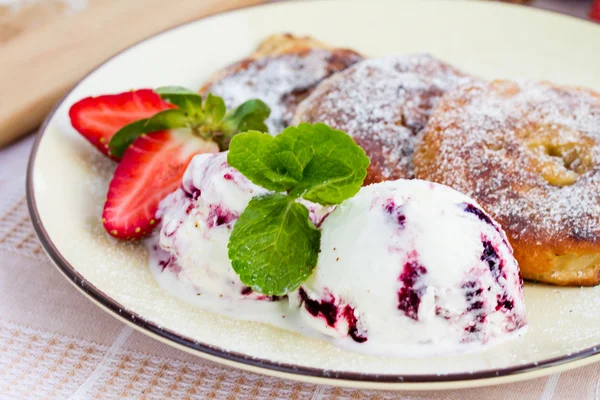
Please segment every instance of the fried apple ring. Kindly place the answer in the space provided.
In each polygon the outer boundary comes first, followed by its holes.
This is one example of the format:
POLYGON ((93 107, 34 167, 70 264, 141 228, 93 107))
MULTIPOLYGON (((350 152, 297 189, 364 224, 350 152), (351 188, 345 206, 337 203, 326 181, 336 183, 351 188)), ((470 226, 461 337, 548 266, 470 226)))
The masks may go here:
POLYGON ((293 123, 308 122, 323 122, 350 135, 365 151, 371 161, 365 185, 385 180, 415 177, 412 159, 415 146, 434 106, 439 98, 447 91, 459 83, 470 80, 461 71, 426 54, 414 54, 368 59, 357 63, 351 67, 326 79, 298 106, 293 123))
POLYGON ((476 199, 504 228, 512 245, 524 278, 559 285, 595 285, 600 283, 600 94, 587 89, 560 86, 547 82, 525 82, 496 81, 489 83, 476 83, 462 86, 444 96, 435 109, 414 158, 417 177, 448 185, 476 199))
POLYGON ((288 34, 278 34, 267 37, 249 57, 224 68, 209 79, 200 89, 200 93, 204 95, 210 92, 223 98, 228 108, 233 108, 250 99, 261 99, 271 108, 271 114, 267 121, 270 133, 275 134, 280 133, 291 121, 297 105, 325 78, 350 66, 363 58, 357 53, 348 49, 334 48, 309 37, 299 37, 288 34))

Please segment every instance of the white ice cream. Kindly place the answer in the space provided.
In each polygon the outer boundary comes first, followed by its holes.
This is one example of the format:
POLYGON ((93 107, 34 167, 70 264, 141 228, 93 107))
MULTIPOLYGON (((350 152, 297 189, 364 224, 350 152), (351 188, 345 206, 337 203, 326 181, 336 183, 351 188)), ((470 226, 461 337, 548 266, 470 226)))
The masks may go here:
POLYGON ((322 233, 321 251, 315 272, 290 299, 300 307, 305 322, 333 340, 336 345, 372 354, 420 355, 450 353, 505 339, 525 326, 522 280, 510 246, 502 230, 468 197, 448 187, 419 180, 398 180, 372 185, 361 190, 358 195, 339 206, 321 225, 322 233))
MULTIPOLYGON (((157 216, 162 219, 157 252, 158 262, 163 269, 176 275, 181 282, 192 287, 196 295, 232 299, 274 300, 270 297, 256 293, 242 283, 232 267, 229 259, 227 246, 234 224, 251 199, 256 196, 266 194, 266 190, 252 183, 238 171, 227 164, 227 152, 216 154, 202 154, 194 157, 186 171, 182 183, 182 187, 162 201, 157 216)), ((321 221, 327 210, 317 205, 306 202, 312 221, 317 224, 321 221)))
POLYGON ((162 201, 157 216, 162 219, 159 235, 148 240, 152 252, 151 270, 160 286, 176 297, 203 309, 241 319, 265 322, 304 334, 323 338, 337 346, 371 354, 420 356, 451 353, 480 348, 482 344, 497 342, 521 331, 525 324, 522 285, 517 264, 503 232, 471 199, 447 187, 423 181, 392 181, 364 187, 355 197, 338 206, 335 211, 305 201, 312 221, 323 230, 318 264, 309 280, 287 298, 275 298, 254 292, 244 285, 231 267, 227 246, 235 222, 252 198, 267 193, 227 164, 227 153, 198 155, 194 157, 183 178, 182 187, 162 201))
POLYGON ((234 223, 252 198, 268 191, 255 185, 226 163, 226 153, 204 154, 194 157, 184 175, 182 187, 161 202, 158 215, 163 220, 159 236, 159 247, 171 255, 164 266, 177 274, 180 280, 193 286, 196 292, 202 295, 216 296, 232 298, 265 297, 251 292, 243 284, 232 268, 228 255, 227 245, 234 223))

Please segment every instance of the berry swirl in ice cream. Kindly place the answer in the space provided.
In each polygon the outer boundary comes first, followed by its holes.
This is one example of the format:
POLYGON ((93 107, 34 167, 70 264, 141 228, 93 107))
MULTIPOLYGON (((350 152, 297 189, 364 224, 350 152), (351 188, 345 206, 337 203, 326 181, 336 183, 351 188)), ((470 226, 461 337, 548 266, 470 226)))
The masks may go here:
POLYGON ((375 184, 361 189, 357 195, 341 204, 334 210, 307 202, 311 221, 322 231, 321 250, 316 268, 308 280, 295 292, 283 297, 259 294, 243 284, 233 269, 227 253, 227 244, 235 223, 252 197, 266 195, 268 191, 252 183, 237 170, 227 164, 227 153, 197 155, 186 171, 181 188, 162 201, 159 211, 162 223, 158 239, 159 272, 154 274, 163 287, 180 296, 182 288, 192 289, 195 295, 212 301, 199 304, 202 308, 245 319, 258 320, 326 340, 339 347, 371 354, 403 356, 420 356, 478 350, 522 333, 526 324, 523 296, 523 285, 517 264, 502 229, 470 198, 446 186, 418 180, 400 180, 375 184), (179 286, 164 285, 166 275, 175 276, 179 286))
MULTIPOLYGON (((253 197, 267 194, 268 191, 254 184, 238 171, 227 164, 227 152, 215 154, 202 154, 194 157, 184 175, 181 187, 162 201, 157 215, 162 221, 158 243, 163 252, 160 262, 163 269, 169 269, 177 275, 179 279, 193 286, 197 294, 238 299, 274 300, 279 298, 253 292, 248 286, 244 285, 232 268, 228 256, 227 245, 235 222, 253 197)), ((308 202, 304 202, 308 209, 311 221, 318 226, 329 209, 308 202)))
POLYGON ((322 239, 318 265, 312 275, 292 298, 300 307, 306 322, 341 345, 377 354, 442 353, 481 344, 496 342, 523 328, 526 324, 523 296, 523 283, 510 246, 503 231, 472 199, 446 186, 418 180, 399 180, 376 184, 363 188, 358 195, 340 205, 321 225, 322 239))

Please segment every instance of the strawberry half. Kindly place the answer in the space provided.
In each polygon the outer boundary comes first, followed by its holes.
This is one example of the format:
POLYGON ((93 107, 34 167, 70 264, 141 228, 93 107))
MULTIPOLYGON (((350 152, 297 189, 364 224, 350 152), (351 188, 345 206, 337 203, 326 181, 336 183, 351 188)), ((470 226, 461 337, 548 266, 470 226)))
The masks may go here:
POLYGON ((128 124, 141 119, 148 118, 161 111, 171 108, 175 108, 175 106, 161 99, 162 98, 149 88, 117 94, 84 98, 73 105, 68 112, 72 126, 100 151, 118 162, 117 157, 111 155, 108 148, 108 143, 115 133, 128 124))
POLYGON ((215 153, 219 151, 218 145, 211 141, 203 140, 188 129, 178 129, 149 133, 140 137, 126 150, 110 184, 103 214, 103 223, 105 228, 113 237, 123 240, 132 240, 142 238, 150 233, 157 221, 155 215, 161 200, 180 186, 183 175, 193 156, 202 153, 215 153))
POLYGON ((597 22, 600 22, 600 0, 595 0, 592 5, 590 9, 589 15, 590 19, 591 19, 597 22))

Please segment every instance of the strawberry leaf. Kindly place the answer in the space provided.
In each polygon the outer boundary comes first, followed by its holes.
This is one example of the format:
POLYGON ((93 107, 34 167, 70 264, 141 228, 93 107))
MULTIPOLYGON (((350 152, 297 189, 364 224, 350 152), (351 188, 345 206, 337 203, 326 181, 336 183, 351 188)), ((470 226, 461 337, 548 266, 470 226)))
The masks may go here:
MULTIPOLYGON (((213 128, 215 132, 214 139, 219 145, 222 151, 228 150, 232 138, 240 132, 255 130, 261 132, 268 132, 268 128, 264 122, 268 117, 270 113, 269 107, 263 102, 257 99, 253 99, 245 102, 229 113, 213 128)), ((211 95, 209 94, 206 101, 207 105, 205 108, 207 108, 211 95)))
POLYGON ((207 117, 207 118, 211 120, 213 126, 219 124, 223 119, 226 113, 226 107, 224 102, 222 98, 217 96, 212 95, 210 92, 205 99, 204 107, 204 111, 207 117))
POLYGON ((155 93, 159 94, 162 99, 166 100, 182 109, 183 110, 191 114, 203 114, 202 105, 202 97, 197 93, 186 88, 177 86, 166 86, 155 89, 155 93))
POLYGON ((151 89, 140 89, 121 93, 84 98, 75 103, 69 110, 69 117, 74 128, 86 139, 96 147, 99 151, 118 162, 120 158, 110 154, 108 144, 115 133, 128 124, 142 119, 150 117, 163 110, 175 108, 172 104, 165 101, 151 89))
POLYGON ((133 122, 120 129, 111 139, 108 146, 111 154, 118 158, 122 157, 126 149, 140 136, 144 134, 158 131, 183 127, 189 126, 190 120, 184 111, 180 109, 170 109, 158 113, 149 118, 133 122))
POLYGON ((253 99, 245 102, 228 114, 224 118, 220 125, 220 129, 224 136, 232 137, 239 132, 254 130, 262 132, 268 132, 268 128, 264 122, 270 115, 270 108, 262 101, 258 99, 253 99))
POLYGON ((232 137, 242 130, 257 129, 264 131, 268 130, 263 121, 269 116, 270 110, 266 104, 259 100, 251 100, 243 104, 228 114, 223 99, 209 93, 204 102, 199 94, 183 87, 175 86, 158 87, 154 92, 162 99, 178 107, 160 112, 148 118, 133 122, 121 128, 111 139, 108 145, 108 150, 117 159, 121 157, 127 148, 140 136, 144 134, 164 130, 188 127, 198 136, 205 140, 211 140, 217 144, 222 151, 227 150, 232 137))

